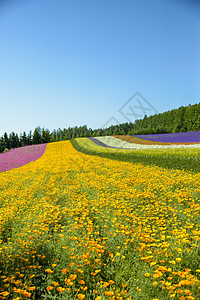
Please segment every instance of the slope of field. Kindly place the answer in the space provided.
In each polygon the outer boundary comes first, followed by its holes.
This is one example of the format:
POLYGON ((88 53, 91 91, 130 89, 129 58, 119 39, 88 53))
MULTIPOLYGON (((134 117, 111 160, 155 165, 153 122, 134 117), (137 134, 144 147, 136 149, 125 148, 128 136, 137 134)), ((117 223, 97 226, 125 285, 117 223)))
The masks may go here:
POLYGON ((133 163, 141 163, 145 165, 154 165, 167 168, 173 169, 188 170, 196 172, 200 172, 200 148, 181 148, 159 149, 122 149, 103 147, 98 145, 87 138, 78 138, 70 141, 76 149, 81 152, 89 155, 93 155, 111 159, 121 161, 125 161, 133 163))
POLYGON ((46 144, 42 144, 38 145, 35 145, 27 146, 10 150, 4 153, 0 153, 0 172, 5 171, 22 166, 32 161, 36 160, 42 156, 46 148, 46 144))
POLYGON ((146 166, 121 162, 95 156, 89 156, 76 151, 68 141, 48 144, 44 155, 36 161, 19 168, 0 174, 0 270, 1 274, 0 289, 0 299, 87 299, 118 299, 138 300, 155 299, 200 299, 200 255, 199 250, 200 232, 199 213, 200 175, 188 172, 163 169, 155 166, 146 166))

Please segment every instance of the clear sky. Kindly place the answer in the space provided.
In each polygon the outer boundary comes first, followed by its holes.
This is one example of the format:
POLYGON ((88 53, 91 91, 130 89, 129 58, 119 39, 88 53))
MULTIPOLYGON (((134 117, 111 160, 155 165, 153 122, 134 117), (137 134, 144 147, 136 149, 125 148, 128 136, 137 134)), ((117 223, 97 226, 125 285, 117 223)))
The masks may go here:
MULTIPOLYGON (((149 114, 160 112, 200 102, 200 0, 95 0, 0 0, 0 135, 13 131, 17 133, 32 130, 37 126, 54 129, 85 125, 92 128, 99 128, 106 124, 125 123, 127 114, 123 114, 121 109, 124 105, 136 112, 139 102, 133 98, 130 103, 126 103, 137 91, 147 100, 144 104, 152 110, 149 114), (105 123, 110 119, 110 123, 105 123)), ((130 119, 134 122, 134 114, 130 115, 130 119)))

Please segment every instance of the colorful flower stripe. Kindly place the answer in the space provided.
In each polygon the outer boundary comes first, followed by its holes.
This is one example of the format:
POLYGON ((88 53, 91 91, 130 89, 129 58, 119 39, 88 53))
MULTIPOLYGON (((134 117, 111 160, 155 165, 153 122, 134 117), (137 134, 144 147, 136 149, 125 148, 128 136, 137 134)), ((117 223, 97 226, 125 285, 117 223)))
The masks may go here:
POLYGON ((4 153, 0 153, 0 172, 11 170, 11 169, 19 167, 36 160, 40 158, 43 154, 46 148, 46 144, 42 144, 40 145, 35 145, 27 146, 10 150, 4 153))
POLYGON ((107 148, 115 148, 117 147, 110 146, 104 143, 96 138, 92 137, 88 137, 88 139, 97 145, 100 146, 107 148))
POLYGON ((196 131, 194 132, 190 132, 176 133, 162 134, 144 135, 133 135, 133 137, 137 137, 143 139, 154 141, 163 142, 178 143, 176 142, 187 143, 199 143, 200 141, 200 131, 196 131))
POLYGON ((200 227, 199 220, 200 210, 199 197, 200 175, 182 171, 173 171, 160 168, 115 161, 87 155, 77 152, 68 141, 48 144, 45 152, 41 159, 26 165, 22 168, 14 169, 0 174, 0 272, 0 299, 88 299, 122 300, 160 299, 200 299, 200 276, 199 259, 200 227))
POLYGON ((130 143, 121 139, 116 138, 113 136, 102 136, 93 138, 95 140, 99 141, 99 142, 104 144, 108 147, 123 149, 168 149, 172 148, 176 149, 181 148, 200 148, 200 144, 196 143, 189 144, 185 145, 186 144, 180 144, 160 145, 146 145, 142 144, 130 143))
POLYGON ((115 137, 122 140, 126 141, 130 143, 142 144, 147 145, 163 145, 180 144, 189 144, 191 143, 187 143, 175 142, 177 143, 164 142, 154 141, 141 138, 135 136, 125 135, 114 135, 114 137, 115 137))

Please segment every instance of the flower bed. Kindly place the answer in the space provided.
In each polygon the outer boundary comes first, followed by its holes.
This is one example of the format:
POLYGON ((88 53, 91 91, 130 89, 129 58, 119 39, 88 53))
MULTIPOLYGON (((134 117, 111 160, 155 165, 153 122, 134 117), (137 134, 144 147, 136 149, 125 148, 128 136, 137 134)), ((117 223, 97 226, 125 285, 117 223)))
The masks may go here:
POLYGON ((39 145, 34 145, 17 148, 11 150, 0 154, 0 172, 7 171, 11 169, 19 167, 36 160, 42 156, 46 148, 46 144, 41 144, 39 145))
POLYGON ((126 141, 130 143, 142 144, 147 145, 163 145, 180 144, 178 145, 183 144, 192 144, 188 142, 189 143, 183 142, 166 142, 154 141, 141 138, 135 136, 125 135, 114 135, 114 137, 115 137, 122 140, 126 141))
POLYGON ((102 137, 97 137, 93 138, 93 142, 94 140, 94 139, 106 145, 106 147, 108 146, 110 147, 124 149, 161 149, 180 148, 199 148, 200 146, 200 144, 188 144, 190 145, 180 144, 160 145, 148 145, 142 144, 130 143, 127 141, 122 140, 114 137, 112 136, 100 136, 102 137))
POLYGON ((193 131, 195 132, 190 132, 174 133, 162 134, 144 135, 132 135, 135 137, 152 141, 162 142, 166 142, 175 143, 173 142, 180 143, 178 142, 185 143, 199 143, 200 141, 200 131, 193 131))
POLYGON ((88 137, 88 139, 95 143, 96 145, 108 148, 115 148, 117 147, 110 146, 102 142, 96 138, 92 137, 88 137))

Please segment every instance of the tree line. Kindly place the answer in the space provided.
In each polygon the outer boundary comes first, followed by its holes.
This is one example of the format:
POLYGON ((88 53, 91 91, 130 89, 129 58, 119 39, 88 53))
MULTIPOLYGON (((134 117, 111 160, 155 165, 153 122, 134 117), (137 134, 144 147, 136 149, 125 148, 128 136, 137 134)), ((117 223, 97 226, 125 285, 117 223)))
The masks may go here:
POLYGON ((113 135, 129 135, 152 134, 183 132, 196 131, 200 131, 200 103, 192 105, 184 106, 166 112, 153 115, 148 117, 146 116, 142 119, 135 120, 134 123, 129 122, 111 126, 107 128, 93 129, 88 129, 86 125, 78 127, 78 126, 55 130, 50 133, 49 129, 42 128, 39 126, 34 129, 33 134, 31 130, 27 135, 26 131, 19 135, 13 132, 8 135, 6 132, 0 138, 0 152, 4 152, 10 149, 24 146, 67 140, 79 137, 89 137, 113 135))

